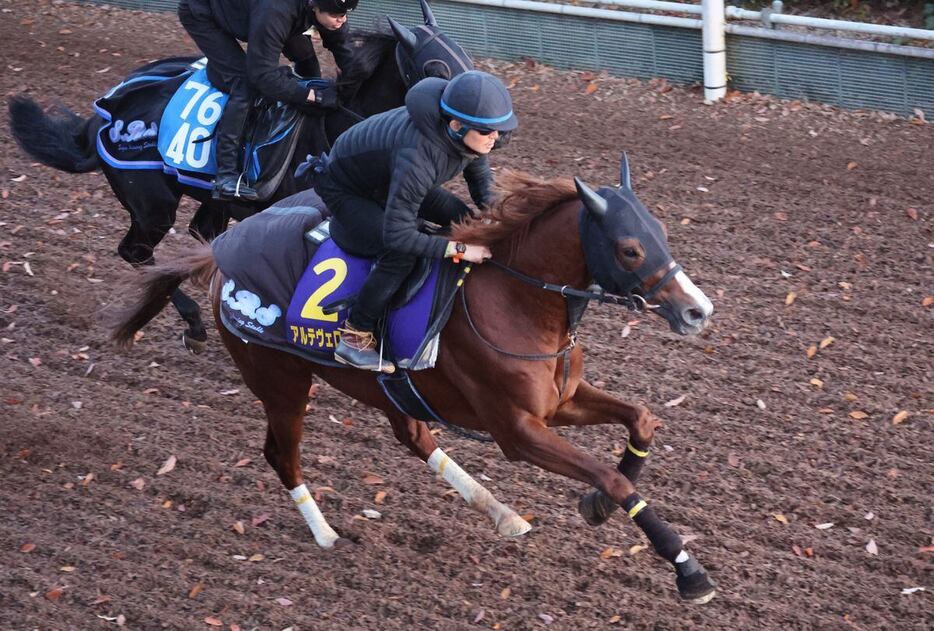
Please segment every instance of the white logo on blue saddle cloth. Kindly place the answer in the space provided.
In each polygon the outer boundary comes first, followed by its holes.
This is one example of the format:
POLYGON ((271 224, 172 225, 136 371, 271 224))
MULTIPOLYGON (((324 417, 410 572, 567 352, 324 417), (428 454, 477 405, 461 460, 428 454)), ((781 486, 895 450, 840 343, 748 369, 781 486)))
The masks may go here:
POLYGON ((192 172, 210 174, 216 174, 214 130, 229 96, 215 88, 208 81, 206 69, 202 67, 186 80, 176 92, 164 110, 159 127, 158 149, 166 164, 177 169, 192 172))

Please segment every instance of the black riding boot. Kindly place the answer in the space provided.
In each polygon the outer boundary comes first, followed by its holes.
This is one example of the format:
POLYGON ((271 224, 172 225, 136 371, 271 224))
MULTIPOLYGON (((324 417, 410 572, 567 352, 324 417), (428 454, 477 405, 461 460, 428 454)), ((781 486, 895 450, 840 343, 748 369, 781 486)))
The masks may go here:
POLYGON ((235 86, 230 92, 222 117, 215 130, 217 171, 212 196, 216 199, 233 199, 245 201, 254 201, 258 199, 258 193, 241 181, 240 162, 240 148, 243 132, 253 103, 248 90, 235 86))

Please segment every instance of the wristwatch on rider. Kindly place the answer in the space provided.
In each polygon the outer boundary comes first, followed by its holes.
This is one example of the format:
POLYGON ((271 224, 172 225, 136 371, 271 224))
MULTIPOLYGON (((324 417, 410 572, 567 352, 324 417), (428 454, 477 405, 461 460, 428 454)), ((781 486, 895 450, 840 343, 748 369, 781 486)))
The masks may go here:
POLYGON ((460 263, 463 256, 466 252, 467 248, 466 244, 459 242, 449 242, 449 244, 446 255, 451 257, 454 263, 460 263))

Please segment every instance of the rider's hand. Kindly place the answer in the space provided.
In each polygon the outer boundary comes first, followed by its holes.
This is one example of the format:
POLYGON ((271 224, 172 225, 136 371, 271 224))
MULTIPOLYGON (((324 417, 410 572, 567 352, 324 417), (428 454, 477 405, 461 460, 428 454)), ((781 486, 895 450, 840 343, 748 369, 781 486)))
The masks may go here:
POLYGON ((472 263, 481 263, 487 259, 491 258, 492 254, 489 248, 485 246, 469 245, 466 246, 466 250, 461 257, 462 259, 472 263))

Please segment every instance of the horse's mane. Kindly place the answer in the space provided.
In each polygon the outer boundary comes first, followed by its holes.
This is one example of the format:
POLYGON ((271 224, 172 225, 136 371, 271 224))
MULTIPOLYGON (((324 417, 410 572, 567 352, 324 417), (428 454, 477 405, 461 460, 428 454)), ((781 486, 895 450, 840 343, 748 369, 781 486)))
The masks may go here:
POLYGON ((577 198, 577 193, 573 180, 566 178, 541 179, 526 173, 506 170, 497 178, 497 185, 502 193, 502 197, 495 207, 476 218, 470 218, 453 226, 451 236, 453 240, 472 244, 490 246, 511 237, 522 237, 535 219, 544 215, 562 203, 577 198))
POLYGON ((345 72, 345 79, 349 82, 361 82, 369 78, 383 61, 395 48, 397 41, 393 34, 379 30, 353 29, 348 36, 349 44, 353 52, 353 60, 349 68, 345 72))

